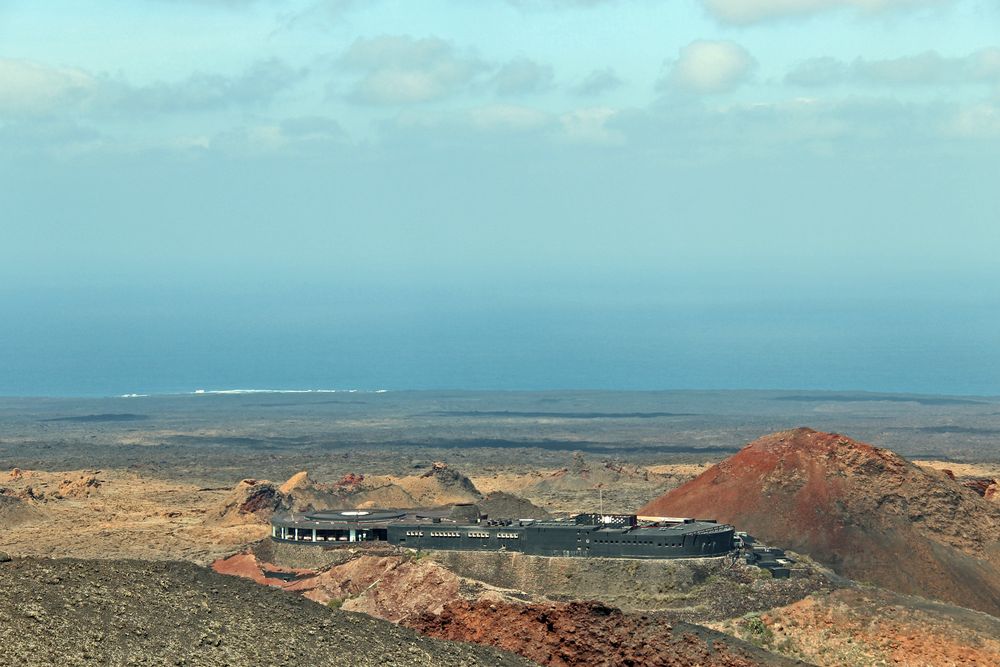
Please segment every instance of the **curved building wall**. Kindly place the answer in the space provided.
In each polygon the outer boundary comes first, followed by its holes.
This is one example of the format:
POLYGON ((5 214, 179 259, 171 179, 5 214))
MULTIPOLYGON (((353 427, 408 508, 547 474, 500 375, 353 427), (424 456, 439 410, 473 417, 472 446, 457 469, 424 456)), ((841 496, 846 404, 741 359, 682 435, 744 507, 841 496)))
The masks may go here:
POLYGON ((670 558, 703 557, 723 555, 733 550, 734 527, 722 525, 678 531, 651 529, 612 530, 583 526, 557 526, 541 525, 488 527, 403 525, 391 525, 388 529, 388 540, 391 544, 418 549, 473 551, 509 551, 534 555, 568 557, 670 558))

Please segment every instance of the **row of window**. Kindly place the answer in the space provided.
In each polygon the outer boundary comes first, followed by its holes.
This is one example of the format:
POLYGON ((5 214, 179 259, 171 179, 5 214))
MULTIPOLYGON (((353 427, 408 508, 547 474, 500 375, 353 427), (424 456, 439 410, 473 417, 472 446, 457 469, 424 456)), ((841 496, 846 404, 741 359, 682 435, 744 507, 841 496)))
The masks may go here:
POLYGON ((594 543, 618 545, 624 545, 628 544, 633 545, 641 545, 663 547, 682 547, 683 545, 679 543, 675 544, 654 543, 652 542, 637 540, 626 540, 622 541, 612 540, 603 540, 597 539, 594 543))
MULTIPOLYGON (((431 531, 429 536, 440 538, 459 538, 465 535, 471 538, 476 538, 487 539, 491 537, 490 532, 471 531, 464 533, 456 531, 431 531)), ((500 539, 519 539, 520 533, 502 532, 497 532, 496 537, 500 539)), ((406 536, 419 537, 425 536, 422 531, 411 530, 406 532, 406 536)))

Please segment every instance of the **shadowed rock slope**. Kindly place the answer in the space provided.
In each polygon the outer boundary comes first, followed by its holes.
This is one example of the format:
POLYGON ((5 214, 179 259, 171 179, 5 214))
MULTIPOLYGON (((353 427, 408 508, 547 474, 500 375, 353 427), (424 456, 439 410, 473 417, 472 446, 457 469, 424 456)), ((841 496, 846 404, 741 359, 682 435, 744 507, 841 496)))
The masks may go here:
POLYGON ((114 665, 188 665, 241 667, 247 665, 381 665, 521 666, 531 664, 521 658, 486 647, 436 641, 378 619, 327 608, 301 597, 268 588, 236 577, 226 577, 191 564, 175 562, 19 559, 0 564, 0 664, 26 666, 91 664, 114 665))
POLYGON ((275 484, 265 480, 245 479, 240 481, 214 511, 206 517, 206 524, 237 525, 247 523, 267 524, 274 513, 282 510, 289 509, 290 503, 286 494, 275 484))
POLYGON ((7 530, 19 525, 39 520, 44 516, 43 512, 23 499, 5 494, 0 488, 0 529, 7 530))
POLYGON ((638 510, 641 515, 695 516, 729 522, 769 543, 806 553, 848 577, 877 584, 902 593, 936 598, 1000 616, 1000 508, 944 474, 920 468, 894 453, 835 434, 799 429, 762 437, 688 483, 661 496, 638 510))
POLYGON ((483 514, 491 518, 498 519, 546 519, 551 518, 551 514, 528 500, 502 491, 495 491, 476 503, 483 514))

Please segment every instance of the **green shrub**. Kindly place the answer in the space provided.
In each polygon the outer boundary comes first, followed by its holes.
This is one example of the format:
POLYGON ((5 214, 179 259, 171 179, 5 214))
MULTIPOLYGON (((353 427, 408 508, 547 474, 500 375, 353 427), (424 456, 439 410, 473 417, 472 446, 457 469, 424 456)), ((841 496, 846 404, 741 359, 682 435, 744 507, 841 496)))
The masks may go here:
POLYGON ((746 636, 748 641, 758 647, 764 647, 769 645, 774 641, 774 636, 772 631, 758 614, 749 614, 744 616, 741 622, 743 631, 746 636))

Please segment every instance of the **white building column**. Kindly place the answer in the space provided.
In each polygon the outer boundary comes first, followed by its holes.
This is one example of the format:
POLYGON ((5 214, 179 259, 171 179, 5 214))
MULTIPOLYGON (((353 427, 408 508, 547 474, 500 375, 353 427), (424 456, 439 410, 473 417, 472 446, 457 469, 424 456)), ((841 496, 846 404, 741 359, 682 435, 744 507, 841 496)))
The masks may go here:
POLYGON ((356 540, 356 532, 354 528, 351 528, 349 532, 349 541, 351 542, 355 542, 356 540))
POLYGON ((317 531, 314 527, 314 529, 312 529, 312 541, 315 542, 317 541, 317 531))

